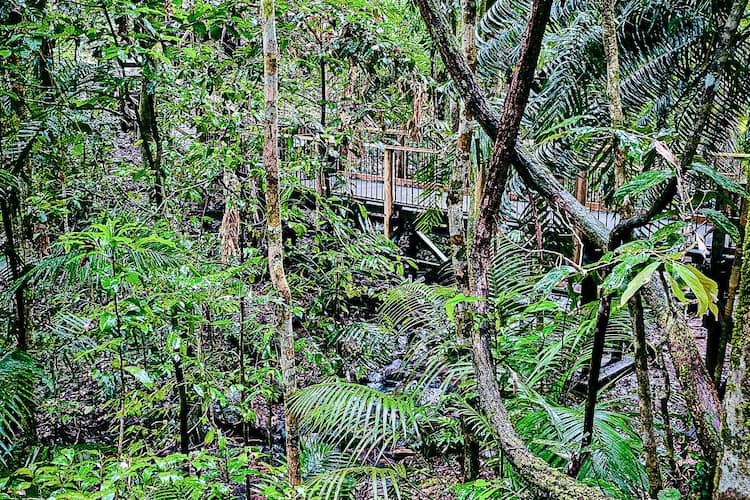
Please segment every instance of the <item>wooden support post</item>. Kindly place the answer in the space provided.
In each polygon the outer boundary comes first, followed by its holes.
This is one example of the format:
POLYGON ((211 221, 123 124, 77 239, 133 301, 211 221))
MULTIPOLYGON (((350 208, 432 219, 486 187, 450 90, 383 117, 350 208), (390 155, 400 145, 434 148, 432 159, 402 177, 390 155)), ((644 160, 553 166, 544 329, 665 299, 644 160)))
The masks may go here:
POLYGON ((393 155, 393 151, 387 148, 384 151, 383 173, 384 185, 383 183, 384 197, 384 233, 387 238, 391 238, 392 234, 391 220, 393 209, 393 155))
MULTIPOLYGON (((587 182, 586 171, 580 170, 576 178, 575 191, 575 197, 582 205, 586 206, 587 192, 587 182)), ((574 261, 580 264, 582 262, 583 252, 582 232, 576 231, 574 246, 574 261)))

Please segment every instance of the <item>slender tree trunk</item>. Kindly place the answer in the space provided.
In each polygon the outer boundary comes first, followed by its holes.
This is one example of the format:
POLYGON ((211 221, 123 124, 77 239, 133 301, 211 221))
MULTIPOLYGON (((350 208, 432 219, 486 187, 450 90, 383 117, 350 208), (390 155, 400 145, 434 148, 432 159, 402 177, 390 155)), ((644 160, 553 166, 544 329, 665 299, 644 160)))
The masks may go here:
MULTIPOLYGON (((456 146, 456 158, 452 168, 447 196, 447 210, 452 256, 452 263, 458 291, 470 296, 467 260, 467 249, 466 232, 464 224, 464 203, 468 175, 471 170, 471 152, 473 121, 470 113, 464 104, 460 102, 458 129, 458 138, 456 146)), ((477 52, 475 37, 477 8, 475 0, 461 0, 461 39, 462 51, 471 71, 475 71, 477 52)), ((462 468, 465 481, 475 480, 479 474, 480 462, 479 457, 480 449, 477 437, 468 423, 462 420, 461 429, 463 440, 462 468)), ((456 324, 458 336, 466 339, 471 328, 471 319, 467 314, 466 304, 459 304, 456 311, 456 324)), ((479 403, 475 400, 470 402, 475 407, 479 403)), ((470 216, 468 225, 474 219, 470 216)))
MULTIPOLYGON (((598 394, 599 378, 605 344, 606 332, 609 322, 611 311, 611 301, 612 297, 603 289, 601 289, 599 303, 594 331, 591 359, 588 375, 587 395, 584 414, 583 429, 583 435, 581 444, 582 452, 582 456, 588 454, 588 447, 592 444, 596 403, 598 394)), ((575 474, 576 476, 578 471, 574 469, 575 474)), ((581 461, 575 461, 580 465, 581 461)))
MULTIPOLYGON (((327 119, 326 113, 327 109, 326 59, 323 53, 323 47, 321 47, 319 58, 320 84, 320 129, 318 147, 318 157, 319 163, 315 171, 315 189, 317 194, 321 197, 328 194, 326 187, 326 172, 327 146, 325 135, 325 131, 327 119)), ((319 202, 316 201, 316 207, 319 202)))
MULTIPOLYGON (((44 100, 50 100, 53 84, 53 79, 51 71, 53 65, 54 59, 53 55, 54 43, 49 37, 43 36, 38 50, 38 54, 35 57, 35 71, 37 79, 45 91, 44 100)), ((46 18, 48 14, 48 9, 47 0, 36 0, 29 3, 29 7, 38 11, 39 17, 46 18)))
MULTIPOLYGON (((456 158, 451 173, 447 197, 447 207, 453 267, 459 289, 468 289, 468 277, 466 259, 466 234, 463 216, 463 209, 467 176, 471 169, 471 162, 470 158, 473 122, 470 111, 462 104, 459 118, 458 137, 456 148, 456 158)), ((462 16, 462 28, 461 33, 462 51, 471 71, 475 70, 477 51, 475 42, 476 16, 476 0, 462 0, 461 4, 462 16)))
MULTIPOLYGON (((644 449, 649 486, 649 494, 653 499, 663 487, 656 448, 656 441, 653 429, 653 421, 652 398, 648 367, 642 299, 638 292, 629 302, 628 306, 632 321, 635 368, 638 390, 642 440, 644 449)), ((617 34, 617 22, 615 12, 615 0, 601 0, 602 29, 607 69, 607 94, 609 102, 615 181, 615 188, 619 190, 627 181, 625 153, 616 135, 616 131, 624 127, 624 116, 620 91, 620 80, 619 57, 617 34)), ((632 215, 632 206, 627 196, 623 201, 620 212, 624 219, 632 215)))
MULTIPOLYGON (((727 289, 727 297, 723 313, 721 325, 721 332, 715 368, 713 374, 713 379, 716 386, 720 388, 725 360, 727 347, 734 325, 734 309, 740 282, 740 276, 743 259, 743 249, 745 240, 747 237, 745 230, 748 218, 748 209, 750 206, 750 200, 743 198, 741 202, 739 226, 740 226, 741 240, 734 252, 734 256, 727 289)), ((750 169, 745 173, 746 183, 750 178, 750 169)))
POLYGON ((157 119, 156 115, 155 84, 151 76, 153 69, 153 63, 150 58, 146 57, 146 63, 142 69, 141 85, 138 109, 138 121, 141 144, 141 153, 144 164, 154 174, 154 182, 152 198, 154 204, 158 209, 163 209, 164 197, 164 174, 161 163, 162 155, 162 148, 159 136, 157 119))
POLYGON ((179 406, 179 412, 178 416, 179 420, 180 438, 180 452, 184 454, 189 454, 189 427, 188 420, 189 406, 182 361, 176 353, 173 358, 173 365, 175 372, 176 391, 178 396, 179 406))
POLYGON ((656 446, 656 438, 654 432, 652 400, 648 363, 643 304, 640 293, 636 293, 628 304, 632 322, 635 368, 639 406, 641 428, 640 432, 646 460, 646 468, 649 485, 649 495, 653 498, 657 498, 657 494, 663 487, 656 446))
MULTIPOLYGON (((612 143, 614 158, 615 187, 619 189, 626 181, 626 160, 624 151, 620 146, 614 131, 624 126, 624 116, 620 93, 620 78, 618 45, 616 29, 615 0, 601 0, 600 4, 602 20, 603 43, 605 52, 607 71, 607 87, 606 91, 609 102, 610 122, 613 130, 612 137, 612 143)), ((626 201, 624 205, 630 205, 626 201)))
MULTIPOLYGON (((722 343, 722 330, 725 323, 724 313, 726 306, 720 307, 717 318, 710 314, 703 317, 703 325, 706 331, 705 365, 712 378, 716 372, 719 356, 723 361, 724 356, 719 354, 719 350, 726 347, 726 343, 722 343)), ((724 274, 724 256, 726 252, 726 234, 715 226, 712 233, 712 242, 710 252, 709 269, 707 276, 718 283, 718 296, 720 300, 728 294, 729 277, 724 274)), ((726 210, 726 203, 720 198, 715 201, 715 209, 722 212, 726 210)), ((715 384, 718 389, 720 380, 713 378, 715 384)), ((721 193, 726 196, 728 192, 721 193)))
MULTIPOLYGON (((13 211, 9 200, 0 198, 0 213, 3 223, 3 229, 5 237, 5 254, 10 270, 10 277, 14 282, 20 278, 23 270, 23 265, 17 249, 15 234, 13 223, 13 211)), ((25 285, 21 285, 16 288, 13 297, 13 302, 15 313, 15 317, 12 324, 12 330, 16 338, 17 349, 25 352, 28 348, 28 334, 26 314, 25 289, 25 285)), ((7 197, 14 198, 14 194, 7 197)))
POLYGON ((283 249, 282 228, 280 214, 277 107, 278 103, 278 56, 279 52, 276 31, 274 0, 261 0, 261 8, 264 60, 264 85, 265 107, 263 161, 266 171, 266 192, 269 270, 273 284, 281 300, 276 309, 276 317, 280 348, 280 355, 285 411, 286 448, 288 481, 292 487, 301 484, 300 459, 300 439, 297 419, 288 409, 289 402, 297 389, 294 337, 291 313, 291 292, 287 281, 283 263, 283 249))
POLYGON ((664 429, 664 445, 666 452, 666 456, 672 475, 676 476, 678 472, 675 456, 674 447, 674 438, 669 411, 669 401, 671 397, 671 379, 666 365, 664 351, 660 345, 657 349, 659 368, 662 374, 663 382, 663 394, 659 401, 659 408, 663 423, 664 429))

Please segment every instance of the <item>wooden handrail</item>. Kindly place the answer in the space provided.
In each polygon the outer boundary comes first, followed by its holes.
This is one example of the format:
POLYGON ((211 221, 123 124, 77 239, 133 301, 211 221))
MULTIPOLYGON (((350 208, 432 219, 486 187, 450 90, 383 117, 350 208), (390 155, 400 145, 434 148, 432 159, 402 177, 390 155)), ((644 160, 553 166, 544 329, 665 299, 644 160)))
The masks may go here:
MULTIPOLYGON (((408 146, 371 143, 363 143, 363 146, 378 149, 385 149, 393 151, 399 151, 435 154, 442 152, 436 149, 408 146)), ((292 137, 306 141, 312 141, 315 137, 310 134, 296 134, 292 137)), ((329 138, 326 142, 333 143, 336 141, 329 138)))
POLYGON ((371 147, 379 149, 381 148, 392 151, 400 151, 421 153, 425 153, 436 154, 441 152, 438 150, 426 148, 407 146, 394 145, 369 143, 364 143, 363 146, 371 147))

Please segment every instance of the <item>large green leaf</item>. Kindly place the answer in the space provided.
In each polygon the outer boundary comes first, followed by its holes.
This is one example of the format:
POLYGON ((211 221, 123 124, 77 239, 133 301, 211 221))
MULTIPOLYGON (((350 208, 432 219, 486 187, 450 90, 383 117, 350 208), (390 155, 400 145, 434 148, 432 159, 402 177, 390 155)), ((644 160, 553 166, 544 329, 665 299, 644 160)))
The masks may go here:
POLYGON ((636 275, 628 284, 626 289, 621 296, 620 305, 622 306, 626 304, 630 298, 642 288, 645 283, 649 282, 654 272, 661 266, 661 262, 657 261, 649 264, 636 275))
POLYGON ((723 213, 712 209, 702 209, 701 213, 718 229, 729 236, 733 243, 737 244, 741 244, 742 237, 740 232, 736 225, 723 213))
POLYGON ((707 177, 713 181, 722 189, 741 196, 747 196, 747 191, 739 183, 720 172, 716 169, 707 165, 700 163, 693 163, 690 167, 690 169, 707 177))
POLYGON ((650 170, 642 172, 618 189, 615 194, 615 199, 621 201, 628 196, 635 196, 645 192, 653 188, 663 182, 675 176, 674 171, 666 169, 662 170, 650 170))

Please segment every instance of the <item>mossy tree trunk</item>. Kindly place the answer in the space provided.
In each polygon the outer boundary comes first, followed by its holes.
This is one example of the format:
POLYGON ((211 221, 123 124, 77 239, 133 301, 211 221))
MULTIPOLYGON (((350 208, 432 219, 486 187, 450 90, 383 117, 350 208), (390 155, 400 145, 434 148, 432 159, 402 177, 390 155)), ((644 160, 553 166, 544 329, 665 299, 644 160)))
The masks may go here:
MULTIPOLYGON (((451 173, 447 197, 447 209, 453 267, 459 289, 467 291, 468 283, 466 256, 466 234, 463 215, 463 208, 468 174, 471 168, 470 154, 471 150, 473 119, 470 112, 466 106, 462 104, 459 119, 458 137, 456 147, 456 157, 451 173)), ((462 51, 471 71, 474 72, 476 65, 477 48, 475 43, 476 17, 476 0, 462 0, 461 4, 462 16, 462 27, 461 31, 462 51)))
MULTIPOLYGON (((740 276, 744 258, 743 253, 743 245, 739 244, 735 250, 733 262, 727 287, 727 296, 721 324, 721 336, 717 353, 717 358, 713 374, 714 382, 718 388, 722 380, 726 354, 726 349, 734 327, 734 315, 736 299, 740 284, 740 276)), ((745 235, 745 229, 748 219, 748 209, 750 206, 750 200, 744 198, 741 202, 740 216, 739 220, 741 237, 741 241, 744 241, 745 235)), ((746 184, 750 179, 750 168, 745 174, 746 184)))
POLYGON ((279 297, 276 313, 277 331, 279 339, 285 416, 287 473, 289 483, 293 487, 301 484, 300 459, 300 439, 297 419, 288 409, 288 404, 297 388, 294 336, 291 313, 291 292, 287 280, 283 263, 283 244, 280 208, 278 141, 278 63, 279 51, 276 32, 274 0, 261 0, 261 12, 264 61, 264 85, 265 107, 263 161, 266 172, 266 199, 268 242, 268 262, 271 279, 279 297))
MULTIPOLYGON (((471 145, 473 133, 473 120, 470 112, 464 104, 460 103, 458 118, 458 136, 456 146, 456 156, 451 172, 447 196, 447 210, 453 266, 457 289, 466 295, 470 295, 467 259, 466 227, 464 223, 464 203, 469 173, 471 169, 471 145)), ((474 72, 476 65, 477 50, 475 40, 477 13, 476 0, 461 0, 461 43, 462 51, 470 69, 474 72)), ((462 421, 463 451, 462 468, 465 481, 475 480, 480 473, 479 443, 468 422, 462 421)), ((458 336, 463 339, 468 338, 471 320, 467 313, 466 304, 459 304, 456 311, 456 323, 458 336)), ((473 220, 470 216, 469 223, 473 220)))
POLYGON ((723 446, 722 454, 717 466, 715 499, 750 499, 750 238, 748 232, 750 225, 746 223, 743 247, 736 320, 732 342, 724 404, 725 410, 721 429, 723 446))
POLYGON ((653 401, 649 373, 643 303, 640 293, 636 293, 628 304, 632 322, 635 368, 641 427, 640 431, 646 462, 646 468, 649 485, 649 494, 652 498, 656 498, 663 485, 656 447, 656 437, 654 432, 653 409, 653 401))

